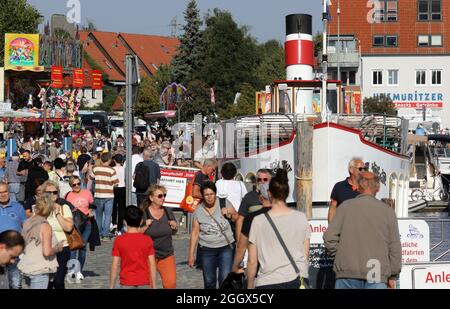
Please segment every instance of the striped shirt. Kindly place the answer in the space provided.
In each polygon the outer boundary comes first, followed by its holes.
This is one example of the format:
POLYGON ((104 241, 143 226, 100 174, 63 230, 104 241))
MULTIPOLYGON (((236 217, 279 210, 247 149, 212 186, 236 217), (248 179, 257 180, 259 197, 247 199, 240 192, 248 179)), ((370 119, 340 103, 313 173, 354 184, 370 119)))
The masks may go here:
POLYGON ((112 167, 106 166, 97 166, 92 169, 92 173, 91 177, 95 179, 95 191, 94 198, 114 198, 114 186, 118 184, 119 182, 116 172, 112 167))

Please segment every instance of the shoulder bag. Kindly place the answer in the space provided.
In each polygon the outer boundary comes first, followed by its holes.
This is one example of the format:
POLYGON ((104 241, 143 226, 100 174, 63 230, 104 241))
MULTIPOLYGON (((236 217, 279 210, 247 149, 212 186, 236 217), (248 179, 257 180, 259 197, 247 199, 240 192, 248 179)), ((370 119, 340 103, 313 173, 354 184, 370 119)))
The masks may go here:
POLYGON ((298 281, 299 279, 300 283, 299 289, 310 289, 308 282, 308 279, 301 277, 300 271, 297 266, 293 258, 288 249, 281 236, 272 219, 269 215, 268 213, 264 213, 265 216, 269 222, 275 233, 282 247, 285 252, 295 271, 298 276, 298 281))
MULTIPOLYGON (((78 230, 75 224, 73 224, 72 232, 68 232, 64 231, 64 232, 66 236, 69 248, 72 251, 82 249, 85 245, 81 234, 78 230)), ((65 207, 62 205, 62 215, 64 218, 64 213, 63 209, 65 207)))
POLYGON ((231 249, 234 249, 233 245, 230 240, 227 236, 224 230, 222 229, 220 224, 214 216, 209 213, 204 205, 203 204, 203 209, 206 213, 217 225, 222 235, 223 235, 231 249))

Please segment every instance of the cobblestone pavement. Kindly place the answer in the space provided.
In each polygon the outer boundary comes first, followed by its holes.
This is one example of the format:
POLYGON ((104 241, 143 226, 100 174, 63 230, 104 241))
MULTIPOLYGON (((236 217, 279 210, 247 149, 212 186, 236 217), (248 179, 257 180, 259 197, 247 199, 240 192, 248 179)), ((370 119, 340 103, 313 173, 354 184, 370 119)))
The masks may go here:
MULTIPOLYGON (((80 283, 66 284, 66 289, 108 289, 110 268, 112 259, 111 254, 113 241, 106 241, 108 242, 103 242, 101 246, 96 248, 94 252, 88 251, 86 262, 83 273, 86 278, 80 283)), ((203 280, 201 270, 196 269, 192 269, 187 266, 187 254, 189 238, 185 228, 181 226, 178 234, 174 236, 174 243, 177 268, 177 288, 182 289, 203 289, 203 280)), ((158 273, 157 276, 157 288, 162 288, 158 273)), ((118 277, 116 282, 119 281, 118 277)))

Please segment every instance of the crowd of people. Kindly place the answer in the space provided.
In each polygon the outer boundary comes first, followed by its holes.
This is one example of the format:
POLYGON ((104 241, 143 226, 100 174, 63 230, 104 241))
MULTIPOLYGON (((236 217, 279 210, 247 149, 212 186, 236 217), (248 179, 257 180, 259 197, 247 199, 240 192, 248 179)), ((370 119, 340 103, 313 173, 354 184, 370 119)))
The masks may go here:
MULTIPOLYGON (((245 274, 245 287, 263 289, 308 287, 309 252, 311 231, 305 214, 289 207, 286 201, 292 188, 285 170, 260 169, 257 173, 255 187, 249 190, 243 182, 235 180, 237 171, 235 165, 229 162, 219 167, 211 149, 214 145, 205 139, 205 147, 191 157, 184 147, 188 139, 182 134, 172 140, 165 130, 149 132, 145 137, 136 132, 131 143, 133 156, 127 160, 125 153, 126 142, 122 136, 107 136, 97 131, 93 133, 87 130, 74 138, 71 152, 63 151, 58 140, 50 145, 47 153, 31 143, 19 144, 18 151, 12 154, 8 160, 0 158, 0 265, 2 273, 0 283, 7 278, 7 287, 14 289, 21 289, 24 278, 30 288, 47 288, 64 289, 66 280, 82 281, 88 246, 92 250, 103 242, 114 240, 109 287, 115 288, 119 272, 121 288, 155 288, 158 273, 164 288, 172 289, 177 287, 176 256, 172 237, 179 230, 176 217, 171 209, 163 206, 168 190, 160 184, 161 166, 196 167, 192 196, 201 202, 194 212, 188 252, 188 266, 202 269, 205 289, 216 289, 226 282, 230 274, 245 274), (132 164, 133 182, 132 205, 125 205, 125 164, 132 164), (85 246, 73 249, 68 236, 75 231, 81 236, 85 246), (78 263, 69 269, 69 260, 78 263), (221 175, 217 181, 213 181, 215 174, 221 175)), ((375 197, 379 189, 379 181, 376 175, 366 171, 363 160, 355 159, 348 164, 349 178, 337 184, 332 191, 329 212, 329 228, 324 235, 324 243, 330 254, 335 257, 336 288, 368 288, 393 287, 401 266, 401 252, 397 222, 394 211, 375 197), (382 272, 379 283, 368 282, 366 262, 369 258, 380 260, 382 272)))

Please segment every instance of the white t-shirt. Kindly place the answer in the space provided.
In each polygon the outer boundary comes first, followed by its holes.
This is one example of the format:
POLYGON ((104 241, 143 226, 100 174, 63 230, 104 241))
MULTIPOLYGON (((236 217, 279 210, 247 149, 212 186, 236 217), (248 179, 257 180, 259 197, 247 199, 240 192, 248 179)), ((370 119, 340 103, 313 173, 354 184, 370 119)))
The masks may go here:
POLYGON ((125 171, 124 167, 120 165, 117 165, 113 167, 116 172, 117 176, 119 180, 118 188, 119 187, 125 187, 125 171))
MULTIPOLYGON (((132 156, 132 161, 131 159, 132 165, 132 175, 134 175, 136 166, 138 163, 143 162, 143 159, 141 155, 139 154, 135 154, 133 155, 132 156)), ((132 188, 132 192, 136 192, 136 189, 133 185, 132 188)), ((125 162, 123 167, 126 168, 126 162, 125 162)))
POLYGON ((234 208, 238 211, 241 203, 242 198, 246 195, 247 191, 245 184, 241 181, 220 179, 216 182, 217 192, 217 196, 220 198, 226 198, 230 201, 234 208))

